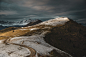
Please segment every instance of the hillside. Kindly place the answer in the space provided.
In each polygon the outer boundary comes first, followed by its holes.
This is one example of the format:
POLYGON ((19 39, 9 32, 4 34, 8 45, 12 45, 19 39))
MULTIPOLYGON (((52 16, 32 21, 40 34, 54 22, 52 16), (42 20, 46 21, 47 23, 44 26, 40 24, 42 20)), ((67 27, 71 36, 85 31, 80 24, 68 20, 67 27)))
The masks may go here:
POLYGON ((77 23, 72 20, 68 21, 65 25, 61 26, 57 27, 59 26, 57 26, 52 29, 51 28, 51 33, 46 34, 45 38, 44 36, 45 41, 54 46, 55 47, 56 47, 67 52, 76 57, 79 57, 86 56, 86 27, 83 26, 77 23))
POLYGON ((86 35, 85 37, 86 33, 86 27, 83 26, 77 23, 72 20, 67 18, 68 17, 60 17, 58 18, 57 18, 46 21, 40 23, 35 25, 24 27, 11 27, 1 30, 0 31, 0 57, 81 57, 86 56, 85 53, 86 47, 85 43, 86 45, 86 35))

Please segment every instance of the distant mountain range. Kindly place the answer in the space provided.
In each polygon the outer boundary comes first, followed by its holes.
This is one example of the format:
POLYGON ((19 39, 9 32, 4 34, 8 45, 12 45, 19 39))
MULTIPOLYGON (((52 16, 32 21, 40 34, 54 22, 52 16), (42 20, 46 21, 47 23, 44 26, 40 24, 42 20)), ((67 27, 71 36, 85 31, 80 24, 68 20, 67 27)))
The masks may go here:
POLYGON ((37 21, 38 20, 33 20, 29 19, 27 20, 15 21, 0 21, 0 25, 3 26, 22 26, 27 24, 31 22, 37 21))
POLYGON ((3 29, 7 28, 8 27, 19 27, 27 25, 30 23, 36 22, 36 23, 42 20, 33 20, 29 19, 27 20, 23 20, 15 22, 16 21, 12 22, 14 21, 0 21, 0 30, 3 29))
POLYGON ((4 26, 0 25, 0 30, 7 28, 8 27, 4 26))

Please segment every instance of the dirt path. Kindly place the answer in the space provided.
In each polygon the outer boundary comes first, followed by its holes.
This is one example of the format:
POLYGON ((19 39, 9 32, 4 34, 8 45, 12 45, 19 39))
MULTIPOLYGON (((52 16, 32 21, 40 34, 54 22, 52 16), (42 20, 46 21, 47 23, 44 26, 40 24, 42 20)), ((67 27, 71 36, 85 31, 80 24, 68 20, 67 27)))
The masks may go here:
POLYGON ((16 43, 12 43, 10 44, 21 46, 29 49, 31 53, 29 56, 26 57, 36 57, 36 51, 32 48, 25 45, 15 44, 16 43))
POLYGON ((28 56, 26 57, 36 57, 36 51, 32 48, 25 45, 22 45, 13 43, 9 43, 10 39, 10 38, 4 41, 4 43, 8 45, 11 44, 16 45, 27 48, 30 50, 31 54, 28 56))

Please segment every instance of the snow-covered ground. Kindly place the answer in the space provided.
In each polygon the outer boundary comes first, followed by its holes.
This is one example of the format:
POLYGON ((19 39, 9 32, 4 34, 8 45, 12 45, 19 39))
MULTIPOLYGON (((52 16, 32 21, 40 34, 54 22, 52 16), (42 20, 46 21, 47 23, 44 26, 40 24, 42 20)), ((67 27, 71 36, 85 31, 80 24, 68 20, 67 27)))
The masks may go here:
POLYGON ((54 48, 45 42, 43 38, 44 37, 44 33, 46 32, 42 33, 41 35, 37 35, 27 36, 15 37, 9 40, 11 41, 8 42, 13 43, 20 44, 21 45, 25 45, 33 48, 34 49, 39 53, 44 55, 48 55, 48 52, 52 51, 54 48))
POLYGON ((0 57, 24 57, 30 55, 31 53, 28 48, 22 47, 17 45, 9 44, 11 45, 0 44, 0 57))

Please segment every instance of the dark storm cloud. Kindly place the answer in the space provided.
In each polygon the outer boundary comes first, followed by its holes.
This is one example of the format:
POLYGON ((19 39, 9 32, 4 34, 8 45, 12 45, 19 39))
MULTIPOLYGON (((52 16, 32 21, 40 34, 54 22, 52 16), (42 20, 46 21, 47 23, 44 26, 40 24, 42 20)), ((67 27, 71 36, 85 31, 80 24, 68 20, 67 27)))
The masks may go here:
POLYGON ((43 18, 41 19, 48 18, 53 18, 57 16, 66 16, 70 18, 77 19, 86 19, 86 15, 85 17, 86 13, 86 9, 85 4, 86 6, 86 0, 1 0, 0 3, 0 8, 1 6, 0 11, 0 15, 7 15, 4 17, 0 17, 0 19, 6 19, 4 20, 8 19, 6 20, 10 19, 10 20, 14 19, 18 19, 33 18, 43 18))

